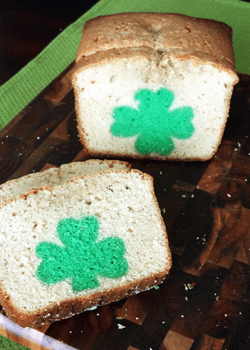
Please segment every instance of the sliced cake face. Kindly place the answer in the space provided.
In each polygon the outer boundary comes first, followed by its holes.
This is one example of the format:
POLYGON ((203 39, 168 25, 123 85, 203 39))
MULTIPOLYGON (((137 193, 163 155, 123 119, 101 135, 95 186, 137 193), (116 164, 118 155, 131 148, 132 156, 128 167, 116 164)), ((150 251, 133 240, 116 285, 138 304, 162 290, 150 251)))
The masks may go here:
MULTIPOLYGON (((114 301, 133 293, 150 288, 159 283, 166 277, 171 265, 171 259, 165 227, 153 191, 151 177, 135 171, 109 171, 75 179, 61 186, 42 190, 17 199, 5 205, 0 212, 1 225, 0 230, 0 272, 1 302, 10 318, 22 314, 35 318, 46 310, 52 314, 50 310, 57 307, 58 317, 69 317, 70 313, 63 314, 65 308, 56 306, 75 302, 79 313, 91 306, 92 300, 98 305, 102 299, 114 301)), ((56 319, 51 315, 49 319, 56 319)), ((20 317, 15 320, 20 322, 20 317)))
POLYGON ((227 70, 222 70, 215 64, 210 64, 204 59, 197 60, 193 55, 175 55, 171 53, 161 54, 149 49, 134 49, 111 50, 102 54, 89 56, 86 60, 82 59, 82 67, 74 74, 73 85, 75 90, 78 127, 81 140, 91 154, 104 154, 117 155, 140 158, 150 158, 186 160, 205 160, 211 158, 216 151, 221 140, 228 114, 230 100, 235 79, 235 74, 229 74, 227 70))
POLYGON ((85 161, 73 162, 68 164, 64 164, 57 168, 51 168, 44 171, 30 174, 21 177, 21 178, 10 180, 6 182, 0 186, 0 205, 3 205, 4 202, 20 195, 24 194, 32 189, 39 188, 45 186, 57 186, 62 184, 67 181, 68 181, 77 176, 84 175, 88 173, 91 173, 109 170, 113 168, 114 169, 130 169, 131 167, 129 163, 115 160, 116 161, 92 159, 85 161))
POLYGON ((2 205, 5 201, 17 196, 23 194, 32 188, 36 188, 44 186, 50 186, 59 185, 60 181, 59 175, 57 169, 52 168, 45 171, 26 175, 21 178, 23 180, 17 179, 9 180, 0 186, 0 205, 2 205))
POLYGON ((75 177, 78 176, 85 175, 89 173, 92 173, 104 171, 112 169, 121 170, 127 170, 131 168, 130 164, 126 162, 116 160, 110 161, 112 160, 105 160, 91 159, 86 161, 72 162, 68 164, 64 164, 60 166, 59 171, 60 183, 58 183, 58 185, 70 180, 75 177))
POLYGON ((212 20, 192 17, 173 13, 132 13, 130 12, 96 17, 86 22, 83 27, 82 36, 79 45, 75 62, 79 62, 82 58, 96 53, 114 49, 147 47, 157 52, 168 52, 172 50, 181 50, 187 54, 192 53, 205 56, 211 61, 219 63, 230 70, 235 72, 234 65, 234 58, 232 44, 232 28, 224 23, 212 20))

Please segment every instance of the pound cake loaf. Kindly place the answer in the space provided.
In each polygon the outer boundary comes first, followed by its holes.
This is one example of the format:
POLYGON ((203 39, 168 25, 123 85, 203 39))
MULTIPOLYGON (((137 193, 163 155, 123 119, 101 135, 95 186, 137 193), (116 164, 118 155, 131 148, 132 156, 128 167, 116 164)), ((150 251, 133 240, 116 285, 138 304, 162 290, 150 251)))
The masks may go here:
POLYGON ((110 170, 76 177, 59 186, 42 188, 30 191, 5 203, 0 209, 0 302, 9 318, 22 326, 34 327, 72 316, 95 307, 117 301, 128 296, 147 290, 162 282, 171 268, 171 257, 166 230, 154 192, 152 176, 136 170, 110 170))
POLYGON ((84 24, 76 60, 76 67, 72 77, 72 84, 74 89, 78 131, 82 142, 91 156, 106 155, 123 157, 180 160, 184 161, 199 160, 204 161, 210 159, 215 153, 221 141, 228 116, 231 97, 234 85, 239 81, 235 68, 232 44, 232 30, 228 25, 213 20, 194 18, 185 15, 161 13, 123 13, 93 18, 84 24))
POLYGON ((62 184, 67 181, 77 176, 82 175, 89 173, 104 171, 112 169, 120 170, 121 169, 129 169, 132 167, 129 163, 117 160, 109 160, 89 159, 91 160, 74 162, 62 165, 58 168, 51 168, 44 171, 39 172, 26 175, 14 180, 10 180, 6 182, 0 186, 0 206, 7 200, 16 197, 29 191, 29 190, 39 188, 45 186, 56 186, 62 184))

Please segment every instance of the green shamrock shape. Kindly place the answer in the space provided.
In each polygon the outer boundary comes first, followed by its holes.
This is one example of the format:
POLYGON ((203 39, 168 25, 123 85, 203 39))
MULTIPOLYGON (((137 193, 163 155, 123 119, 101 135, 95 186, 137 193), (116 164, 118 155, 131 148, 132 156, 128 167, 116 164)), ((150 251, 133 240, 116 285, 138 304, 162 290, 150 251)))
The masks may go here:
POLYGON ((148 89, 138 90, 135 95, 135 99, 140 101, 137 109, 125 106, 120 106, 113 109, 112 116, 115 121, 111 126, 110 130, 113 135, 119 137, 125 137, 138 136, 135 143, 135 149, 140 153, 145 155, 154 152, 163 155, 169 155, 174 149, 174 144, 170 136, 180 139, 188 139, 194 132, 194 127, 190 120, 194 117, 193 109, 187 106, 181 107, 170 111, 169 109, 174 100, 174 93, 166 88, 161 88, 155 92, 148 89))
POLYGON ((112 278, 118 278, 126 274, 128 270, 128 264, 124 256, 125 248, 123 240, 117 237, 109 237, 96 242, 98 235, 99 227, 99 223, 97 218, 93 216, 87 216, 80 220, 69 218, 59 221, 57 228, 58 236, 64 245, 63 247, 51 242, 42 242, 37 245, 36 249, 36 253, 38 257, 43 259, 36 271, 36 277, 48 285, 53 284, 71 277, 72 283, 72 288, 74 292, 96 288, 100 285, 97 276, 112 278))

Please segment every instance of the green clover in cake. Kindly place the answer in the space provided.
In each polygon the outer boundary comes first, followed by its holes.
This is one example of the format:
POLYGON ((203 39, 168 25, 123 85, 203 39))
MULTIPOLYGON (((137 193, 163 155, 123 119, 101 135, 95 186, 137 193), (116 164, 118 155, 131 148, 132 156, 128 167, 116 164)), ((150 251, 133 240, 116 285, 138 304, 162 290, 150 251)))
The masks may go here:
POLYGON ((126 106, 121 106, 114 108, 112 115, 114 122, 110 128, 111 133, 117 137, 128 137, 137 136, 135 144, 135 149, 141 154, 145 155, 153 152, 164 156, 170 154, 175 148, 172 137, 179 139, 188 139, 194 132, 194 127, 191 121, 194 116, 193 108, 186 106, 170 110, 170 108, 174 100, 174 93, 166 88, 161 88, 155 92, 148 89, 138 90, 135 95, 135 100, 139 100, 139 104, 137 109, 126 106))
POLYGON ((37 255, 42 261, 36 271, 36 277, 45 284, 50 285, 71 278, 73 292, 96 288, 100 285, 97 276, 115 279, 124 276, 128 270, 128 264, 124 256, 125 248, 123 240, 117 237, 108 237, 97 241, 99 228, 99 222, 97 218, 93 216, 87 216, 80 220, 69 218, 59 221, 57 228, 58 236, 64 246, 60 246, 51 242, 42 242, 37 245, 36 250, 37 255))

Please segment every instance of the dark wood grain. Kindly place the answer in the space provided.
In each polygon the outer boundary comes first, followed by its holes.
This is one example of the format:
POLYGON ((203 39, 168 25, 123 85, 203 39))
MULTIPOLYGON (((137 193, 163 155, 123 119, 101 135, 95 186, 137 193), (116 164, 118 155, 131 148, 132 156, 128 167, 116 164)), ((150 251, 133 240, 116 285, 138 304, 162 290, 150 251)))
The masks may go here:
MULTIPOLYGON (((167 279, 158 288, 131 297, 40 328, 40 331, 77 349, 90 350, 213 350, 249 350, 250 298, 250 104, 250 76, 240 75, 240 81, 234 89, 230 110, 230 115, 223 139, 216 155, 210 161, 193 163, 129 160, 133 167, 148 173, 154 177, 155 191, 167 229, 173 258, 173 266, 167 279)), ((74 64, 67 69, 8 125, 0 133, 0 182, 69 162, 89 159, 88 154, 79 142, 74 107, 74 98, 70 80, 74 64)))

